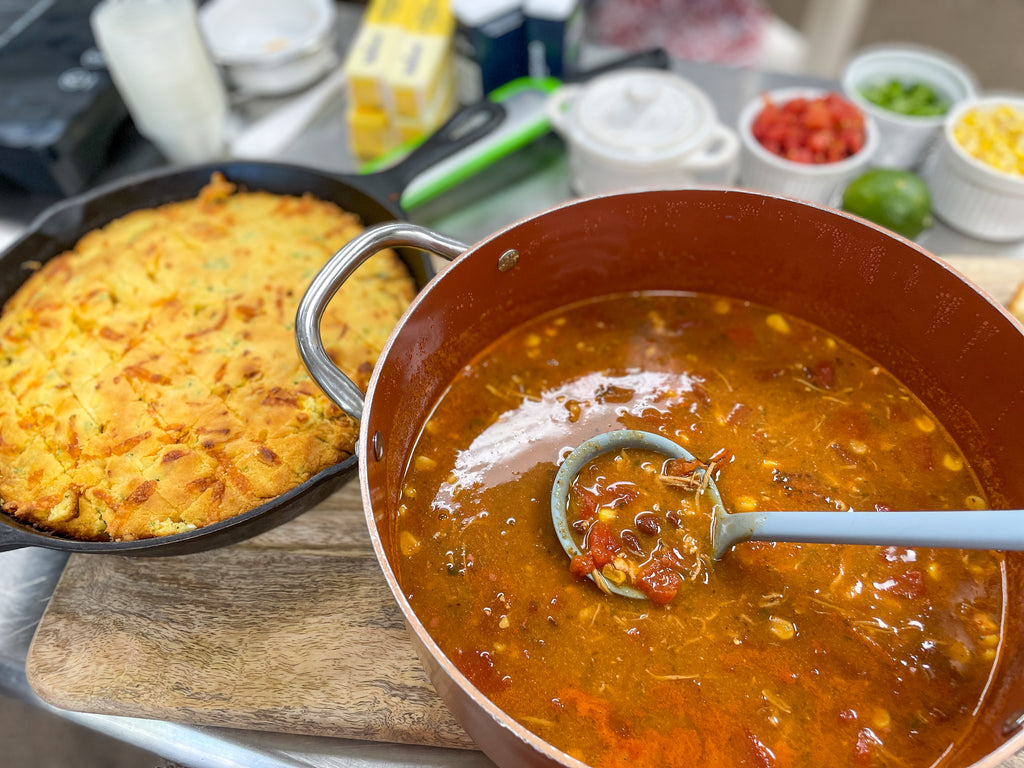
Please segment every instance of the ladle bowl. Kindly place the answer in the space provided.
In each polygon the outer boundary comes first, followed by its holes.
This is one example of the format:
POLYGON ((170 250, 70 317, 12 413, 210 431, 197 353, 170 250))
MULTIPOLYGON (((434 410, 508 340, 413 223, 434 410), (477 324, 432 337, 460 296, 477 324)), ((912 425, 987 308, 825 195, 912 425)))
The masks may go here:
MULTIPOLYGON (((1016 509, 917 511, 765 511, 730 513, 726 511, 713 477, 702 478, 700 492, 710 505, 713 560, 719 560, 736 544, 747 541, 758 541, 1024 551, 1024 510, 1016 509)), ((551 494, 552 521, 561 545, 570 558, 584 554, 573 537, 567 517, 569 497, 575 477, 586 463, 605 453, 623 449, 641 449, 657 451, 673 459, 695 460, 694 456, 669 438, 650 432, 623 429, 599 434, 581 443, 563 461, 556 475, 551 494)), ((648 599, 643 592, 628 584, 615 584, 596 570, 588 575, 602 590, 637 599, 648 599)))
MULTIPOLYGON (((584 554, 573 537, 567 517, 568 502, 574 479, 586 463, 605 453, 626 448, 654 450, 671 458, 692 461, 696 458, 685 449, 673 441, 661 435, 640 430, 617 430, 599 434, 583 442, 570 453, 561 464, 552 487, 551 501, 552 521, 562 547, 571 558, 584 554)), ((617 584, 602 576, 598 569, 587 575, 601 590, 636 599, 648 599, 642 591, 626 583, 617 584)), ((723 519, 725 515, 721 499, 713 480, 709 476, 707 484, 702 492, 712 506, 711 522, 723 519)), ((705 469, 698 469, 697 473, 703 473, 705 469)))

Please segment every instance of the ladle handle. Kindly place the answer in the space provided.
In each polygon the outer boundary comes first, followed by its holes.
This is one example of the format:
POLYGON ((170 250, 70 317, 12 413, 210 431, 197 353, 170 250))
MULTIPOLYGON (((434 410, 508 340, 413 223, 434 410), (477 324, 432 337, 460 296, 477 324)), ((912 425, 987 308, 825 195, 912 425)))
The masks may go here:
POLYGON ((320 331, 320 324, 327 305, 344 283, 362 263, 383 249, 394 247, 411 247, 425 250, 450 261, 467 250, 468 246, 459 241, 419 226, 402 222, 377 225, 366 230, 337 251, 313 279, 300 302, 296 315, 295 334, 300 356, 308 372, 325 394, 348 414, 357 420, 361 418, 364 398, 363 393, 355 383, 333 363, 326 351, 320 331))
POLYGON ((1024 510, 1000 510, 970 511, 848 512, 756 512, 722 515, 715 545, 715 559, 719 557, 734 544, 743 541, 780 541, 806 543, 824 543, 993 550, 1024 550, 1024 510))

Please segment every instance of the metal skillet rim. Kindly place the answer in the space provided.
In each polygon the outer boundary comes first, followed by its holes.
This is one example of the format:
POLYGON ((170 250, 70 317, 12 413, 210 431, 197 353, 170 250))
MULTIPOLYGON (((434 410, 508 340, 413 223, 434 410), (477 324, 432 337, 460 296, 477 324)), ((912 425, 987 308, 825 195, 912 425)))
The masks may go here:
MULTIPOLYGON (((439 647, 406 598, 379 534, 367 478, 372 436, 369 431, 369 420, 364 417, 360 422, 359 481, 365 519, 378 564, 410 632, 414 636, 417 653, 433 683, 433 670, 437 668, 473 699, 476 705, 489 716, 493 724, 514 735, 517 739, 555 763, 566 768, 589 768, 586 764, 559 750, 520 724, 498 707, 471 682, 439 647)), ((1024 325, 1000 302, 957 269, 915 242, 863 218, 839 209, 774 193, 766 193, 734 187, 704 186, 702 191, 715 191, 758 199, 771 199, 798 204, 856 222, 907 245, 940 268, 965 283, 1024 334, 1024 325)), ((642 190, 607 192, 564 202, 518 219, 472 243, 448 267, 454 266, 474 252, 528 221, 577 205, 586 200, 626 196, 652 191, 642 190)), ((1024 727, 1004 740, 997 748, 964 768, 995 768, 1024 747, 1024 727)), ((419 306, 444 276, 442 270, 414 299, 393 329, 379 357, 380 362, 388 358, 395 341, 419 306)), ((373 370, 365 395, 365 403, 373 403, 382 368, 379 361, 373 370)))
POLYGON ((231 530, 276 510, 326 484, 330 486, 328 492, 335 490, 357 470, 357 457, 354 453, 342 461, 329 466, 288 491, 238 515, 185 532, 139 539, 99 541, 68 538, 30 525, 7 513, 2 513, 1 524, 17 532, 11 535, 11 541, 25 540, 24 546, 35 546, 83 554, 110 554, 160 556, 170 556, 195 553, 238 543, 282 525, 312 508, 282 514, 282 518, 269 521, 267 527, 245 533, 225 541, 217 541, 217 535, 224 536, 231 530), (207 546, 188 546, 202 536, 212 539, 207 546), (338 486, 330 485, 332 480, 338 481, 338 486))
MULTIPOLYGON (((132 173, 103 183, 73 196, 57 200, 36 215, 17 238, 9 243, 0 253, 0 257, 12 250, 34 235, 47 233, 46 224, 63 213, 135 185, 202 172, 210 173, 221 171, 227 175, 234 168, 278 170, 310 174, 331 182, 335 182, 351 186, 389 210, 396 219, 405 219, 404 215, 394 202, 365 189, 361 177, 325 171, 301 164, 254 160, 229 159, 222 162, 210 162, 181 166, 162 166, 132 173)), ((139 207, 127 208, 116 216, 122 216, 133 211, 182 200, 178 197, 170 196, 161 202, 140 202, 139 207)), ((88 228, 81 235, 88 233, 88 228)))

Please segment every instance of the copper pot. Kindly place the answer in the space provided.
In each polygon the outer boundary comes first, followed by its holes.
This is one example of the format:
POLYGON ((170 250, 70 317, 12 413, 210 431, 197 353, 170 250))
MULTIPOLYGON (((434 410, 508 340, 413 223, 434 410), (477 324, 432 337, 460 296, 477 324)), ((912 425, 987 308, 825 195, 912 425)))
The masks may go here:
MULTIPOLYGON (((669 289, 718 293, 765 304, 809 320, 854 344, 893 372, 932 409, 962 447, 997 506, 1024 507, 1024 330, 1005 310, 945 264, 906 239, 841 212, 781 198, 728 190, 681 190, 612 195, 573 202, 519 222, 471 247, 409 224, 381 225, 342 249, 311 284, 297 317, 297 341, 311 374, 332 399, 361 421, 359 460, 363 501, 375 553, 434 686, 478 745, 500 766, 582 766, 517 724, 482 696, 441 652, 406 601, 393 566, 399 557, 394 519, 404 473, 421 426, 455 373, 496 336, 547 310, 588 297, 630 290, 669 289), (393 333, 379 361, 365 397, 328 362, 316 330, 323 307, 351 271, 374 251, 394 244, 424 248, 455 262, 421 292, 393 333)), ((1024 628, 1024 553, 1007 554, 1005 638, 991 685, 970 732, 942 764, 946 766, 994 766, 1024 745, 1024 651, 1018 642, 1024 628)))

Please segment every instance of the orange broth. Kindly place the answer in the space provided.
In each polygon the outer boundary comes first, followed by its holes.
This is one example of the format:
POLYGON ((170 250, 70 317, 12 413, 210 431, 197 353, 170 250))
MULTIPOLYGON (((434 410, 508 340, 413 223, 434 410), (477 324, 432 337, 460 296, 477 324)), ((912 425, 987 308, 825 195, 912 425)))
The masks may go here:
POLYGON ((609 297, 557 309, 501 337, 460 372, 424 426, 408 467, 398 521, 399 580, 417 615, 447 656, 484 695, 536 735, 591 766, 897 766, 933 766, 965 732, 986 688, 999 647, 1004 562, 997 552, 757 543, 741 544, 709 567, 691 568, 673 599, 660 603, 604 594, 588 579, 574 576, 550 522, 550 491, 559 463, 575 445, 599 432, 629 427, 661 432, 709 464, 727 510, 892 510, 984 508, 986 496, 962 453, 924 405, 875 362, 814 325, 760 306, 708 295, 652 293, 609 297))

